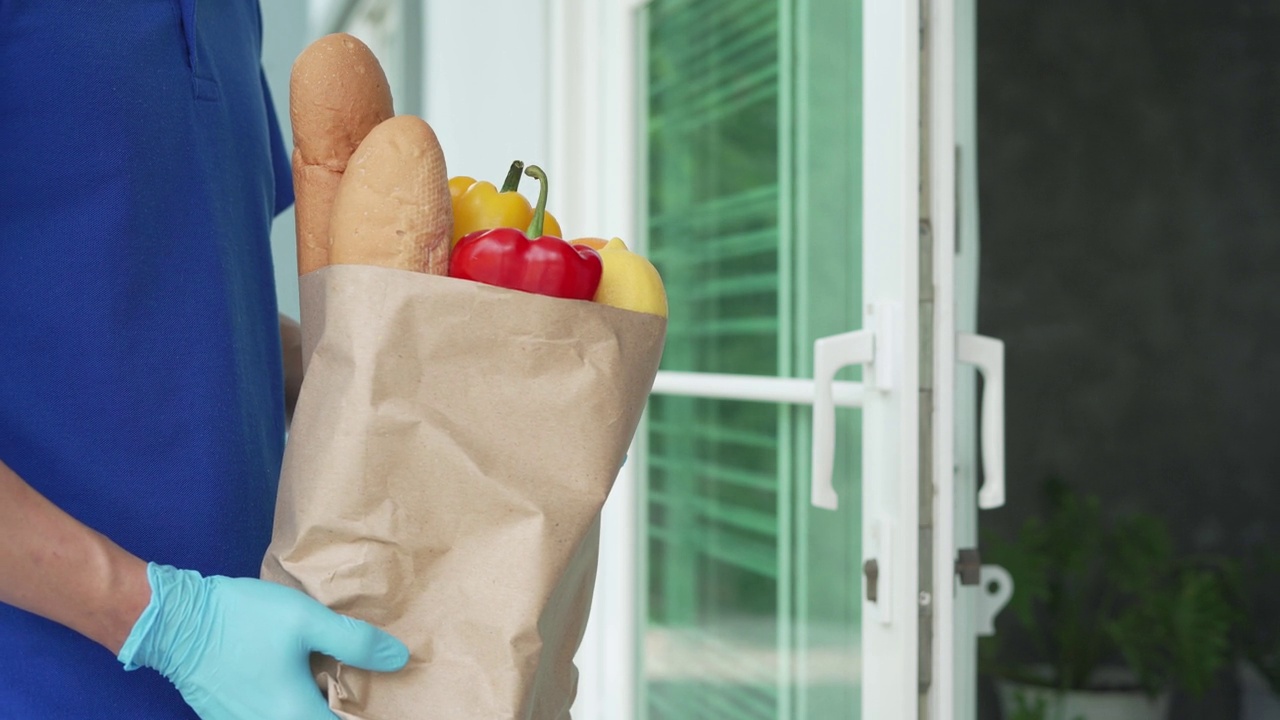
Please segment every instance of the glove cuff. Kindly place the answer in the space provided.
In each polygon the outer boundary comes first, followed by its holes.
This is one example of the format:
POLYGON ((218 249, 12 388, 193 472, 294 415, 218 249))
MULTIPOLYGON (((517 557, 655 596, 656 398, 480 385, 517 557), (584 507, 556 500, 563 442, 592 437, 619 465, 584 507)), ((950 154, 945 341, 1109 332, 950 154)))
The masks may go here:
POLYGON ((190 648, 178 641, 193 629, 184 626, 192 605, 199 605, 202 592, 203 578, 196 572, 148 562, 147 575, 152 591, 150 601, 139 617, 117 656, 126 671, 131 671, 143 667, 150 667, 171 678, 173 671, 190 648))

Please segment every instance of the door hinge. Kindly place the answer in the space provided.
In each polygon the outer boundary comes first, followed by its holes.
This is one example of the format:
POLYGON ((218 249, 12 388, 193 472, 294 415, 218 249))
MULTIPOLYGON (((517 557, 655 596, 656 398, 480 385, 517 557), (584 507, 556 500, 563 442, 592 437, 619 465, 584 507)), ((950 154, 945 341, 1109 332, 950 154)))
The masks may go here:
POLYGON ((980 551, 975 548, 964 548, 959 550, 955 565, 956 573, 962 586, 977 586, 981 580, 982 568, 980 551))

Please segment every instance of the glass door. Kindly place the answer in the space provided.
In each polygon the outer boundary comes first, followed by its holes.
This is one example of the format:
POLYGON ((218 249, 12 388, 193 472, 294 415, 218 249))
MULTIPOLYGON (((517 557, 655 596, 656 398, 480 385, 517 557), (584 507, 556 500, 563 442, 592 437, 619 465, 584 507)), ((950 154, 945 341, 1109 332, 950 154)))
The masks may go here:
POLYGON ((880 5, 864 9, 860 3, 780 0, 714 4, 653 0, 639 8, 644 196, 641 217, 649 254, 666 276, 674 309, 665 364, 655 389, 640 467, 642 544, 638 689, 638 715, 645 718, 807 718, 910 717, 917 707, 918 407, 917 122, 917 18, 909 8, 880 5), (855 366, 837 387, 833 459, 814 450, 814 403, 822 391, 812 379, 816 341, 857 331, 876 310, 873 353, 856 361, 875 363, 865 385, 855 366))
POLYGON ((914 718, 919 704, 918 584, 919 512, 919 196, 919 19, 915 4, 814 0, 609 0, 551 0, 551 162, 560 176, 558 207, 579 222, 575 234, 630 233, 633 247, 653 259, 665 279, 672 309, 666 351, 644 427, 605 509, 596 599, 578 660, 583 673, 573 717, 586 719, 914 718), (815 380, 815 362, 851 366, 815 380))
POLYGON ((861 327, 861 14, 857 3, 744 0, 728 4, 654 0, 639 8, 644 178, 642 224, 648 253, 667 282, 672 311, 662 375, 649 410, 643 457, 641 623, 639 677, 640 716, 652 720, 718 718, 856 717, 860 701, 861 492, 860 413, 855 407, 840 410, 837 490, 847 500, 836 513, 810 507, 810 406, 787 401, 778 379, 811 377, 815 339, 861 327))

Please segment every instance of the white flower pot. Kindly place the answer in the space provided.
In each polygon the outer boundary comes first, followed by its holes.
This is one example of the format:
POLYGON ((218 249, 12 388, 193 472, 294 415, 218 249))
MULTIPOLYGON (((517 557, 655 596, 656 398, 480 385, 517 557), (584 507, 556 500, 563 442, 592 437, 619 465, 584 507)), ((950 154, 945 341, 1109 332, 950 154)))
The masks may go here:
MULTIPOLYGON (((1168 713, 1171 693, 1165 692, 1153 699, 1140 690, 1114 689, 1059 691, 1055 689, 998 680, 996 684, 1001 706, 1005 720, 1017 717, 1014 713, 1019 706, 1019 697, 1026 707, 1034 707, 1043 700, 1045 711, 1044 720, 1166 720, 1168 713)), ((1100 670, 1092 676, 1099 687, 1133 686, 1132 675, 1120 668, 1100 670)))
POLYGON ((1254 665, 1246 662, 1240 662, 1237 667, 1241 694, 1241 720, 1280 720, 1280 700, 1254 665))

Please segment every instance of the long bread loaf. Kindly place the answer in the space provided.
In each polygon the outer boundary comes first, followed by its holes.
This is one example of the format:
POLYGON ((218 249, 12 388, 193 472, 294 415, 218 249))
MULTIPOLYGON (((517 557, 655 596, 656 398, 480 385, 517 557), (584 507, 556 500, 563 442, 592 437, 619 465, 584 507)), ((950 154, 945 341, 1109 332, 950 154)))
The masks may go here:
POLYGON ((294 142, 292 165, 295 189, 298 272, 302 275, 329 264, 330 220, 334 198, 350 157, 372 128, 394 115, 391 93, 382 67, 366 45, 350 34, 336 33, 315 40, 299 55, 292 68, 290 84, 290 113, 294 142))
POLYGON ((331 219, 330 263, 372 265, 442 275, 447 274, 453 222, 452 207, 444 156, 434 131, 426 122, 416 116, 402 115, 384 121, 370 131, 351 158, 339 185, 331 219))

